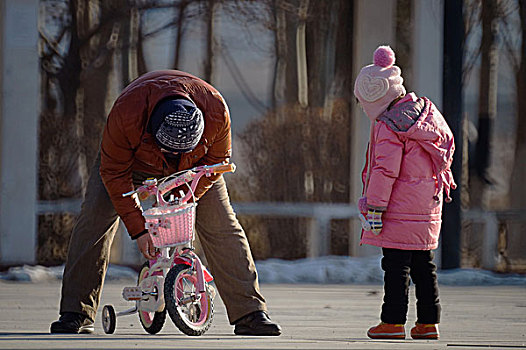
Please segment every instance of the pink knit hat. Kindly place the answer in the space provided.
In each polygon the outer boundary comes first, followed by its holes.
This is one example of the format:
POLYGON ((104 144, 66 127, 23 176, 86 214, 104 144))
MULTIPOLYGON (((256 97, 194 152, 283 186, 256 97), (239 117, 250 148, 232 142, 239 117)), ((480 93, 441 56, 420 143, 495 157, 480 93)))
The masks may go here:
POLYGON ((384 112, 392 101, 398 97, 406 93, 400 68, 394 65, 395 61, 395 55, 392 49, 388 46, 379 46, 375 51, 373 57, 373 64, 363 67, 360 72, 355 82, 354 93, 359 101, 368 117, 373 121, 384 112))

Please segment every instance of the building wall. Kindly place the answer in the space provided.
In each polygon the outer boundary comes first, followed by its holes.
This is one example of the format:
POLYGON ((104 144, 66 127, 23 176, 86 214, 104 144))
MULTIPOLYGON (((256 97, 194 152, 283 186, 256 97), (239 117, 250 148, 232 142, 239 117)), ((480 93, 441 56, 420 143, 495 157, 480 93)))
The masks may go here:
POLYGON ((0 31, 1 35, 0 66, 0 224, 0 264, 35 263, 37 234, 36 225, 37 169, 37 156, 39 101, 39 91, 40 85, 37 43, 38 39, 38 0, 2 0, 0 4, 0 31))

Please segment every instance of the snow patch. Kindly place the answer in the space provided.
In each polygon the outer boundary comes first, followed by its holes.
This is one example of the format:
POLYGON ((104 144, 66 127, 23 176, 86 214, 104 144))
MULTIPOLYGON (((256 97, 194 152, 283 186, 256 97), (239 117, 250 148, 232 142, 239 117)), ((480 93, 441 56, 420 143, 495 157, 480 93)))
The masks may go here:
MULTIPOLYGON (((46 267, 39 265, 34 266, 26 265, 9 268, 7 272, 0 273, 0 279, 13 281, 30 282, 47 282, 61 280, 63 275, 64 266, 46 267)), ((106 280, 126 280, 128 279, 137 280, 137 272, 129 267, 114 265, 110 265, 107 271, 106 280)))
MULTIPOLYGON (((301 259, 292 261, 273 259, 256 262, 260 283, 311 284, 383 284, 383 272, 381 268, 381 256, 363 257, 328 256, 324 257, 301 259)), ((454 269, 450 270, 438 271, 438 280, 440 285, 467 286, 513 285, 526 286, 526 276, 517 274, 500 274, 489 271, 477 269, 454 269)), ((54 281, 62 279, 64 266, 49 267, 24 265, 22 266, 12 267, 7 271, 0 274, 0 280, 20 281, 36 283, 54 281)), ((106 276, 106 280, 137 280, 137 272, 129 267, 110 265, 106 276)))
MULTIPOLYGON (((328 256, 312 259, 303 259, 292 261, 273 259, 256 262, 260 283, 323 283, 346 284, 383 284, 383 271, 381 267, 381 256, 364 257, 328 256)), ((488 285, 513 285, 526 286, 526 276, 517 274, 501 274, 479 269, 451 269, 451 270, 438 270, 438 280, 440 285, 465 286, 488 285)))

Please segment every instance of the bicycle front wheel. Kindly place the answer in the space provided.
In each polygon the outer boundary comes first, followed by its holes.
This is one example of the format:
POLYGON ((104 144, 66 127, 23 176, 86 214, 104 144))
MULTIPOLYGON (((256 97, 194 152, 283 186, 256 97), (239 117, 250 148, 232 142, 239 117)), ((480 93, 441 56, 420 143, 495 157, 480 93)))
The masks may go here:
POLYGON ((213 316, 213 303, 210 291, 207 285, 205 293, 199 293, 197 286, 197 279, 190 266, 184 264, 180 264, 172 267, 166 276, 164 288, 166 307, 171 318, 175 325, 184 333, 191 336, 198 336, 203 334, 207 331, 211 324, 213 316))

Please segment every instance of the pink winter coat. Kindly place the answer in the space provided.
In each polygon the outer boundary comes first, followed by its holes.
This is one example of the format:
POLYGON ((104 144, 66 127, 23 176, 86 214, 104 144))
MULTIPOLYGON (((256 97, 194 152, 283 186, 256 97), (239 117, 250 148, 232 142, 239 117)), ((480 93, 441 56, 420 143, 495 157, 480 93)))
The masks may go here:
POLYGON ((450 200, 449 190, 456 187, 450 168, 454 149, 454 141, 452 133, 443 117, 434 104, 428 98, 418 98, 414 93, 410 93, 389 110, 378 117, 372 130, 367 161, 362 175, 368 208, 383 210, 383 229, 378 236, 369 231, 362 231, 361 243, 382 247, 406 250, 429 250, 437 248, 441 225, 443 191, 446 191, 446 200, 450 200))

